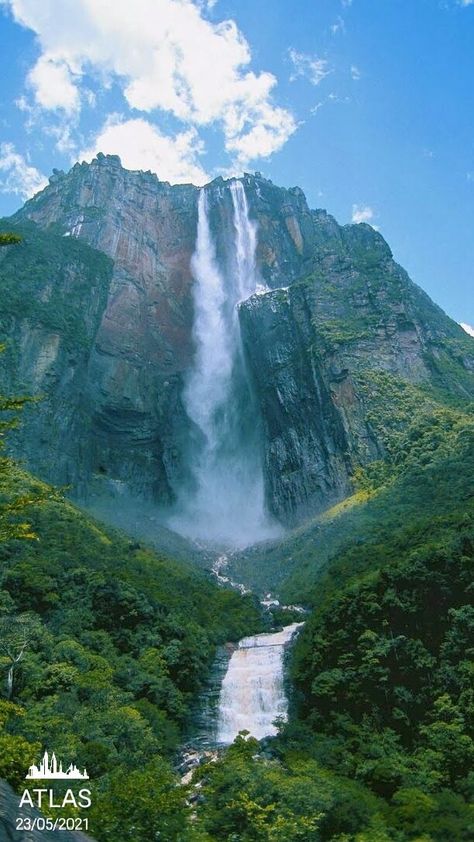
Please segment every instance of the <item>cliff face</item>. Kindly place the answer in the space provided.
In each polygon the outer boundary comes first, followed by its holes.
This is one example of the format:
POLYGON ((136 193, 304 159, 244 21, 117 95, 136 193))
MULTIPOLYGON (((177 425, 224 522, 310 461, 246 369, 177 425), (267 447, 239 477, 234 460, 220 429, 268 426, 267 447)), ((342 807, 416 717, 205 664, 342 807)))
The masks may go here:
POLYGON ((386 373, 388 387, 392 377, 470 397, 473 387, 473 360, 471 343, 460 328, 442 313, 393 260, 390 250, 382 237, 366 225, 339 227, 336 236, 327 240, 315 256, 314 270, 306 278, 282 289, 252 297, 241 306, 240 317, 248 361, 255 383, 265 430, 265 457, 272 509, 284 520, 292 520, 342 498, 350 490, 350 478, 356 468, 384 455, 383 448, 370 424, 370 382, 374 372, 386 373))
MULTIPOLYGON (((182 405, 182 389, 194 354, 191 258, 196 244, 197 190, 191 185, 169 186, 150 173, 126 172, 114 156, 100 156, 91 164, 76 165, 69 174, 55 173, 49 186, 2 227, 6 230, 15 226, 25 234, 22 246, 5 248, 0 258, 2 331, 10 342, 1 387, 46 396, 27 416, 16 447, 39 474, 85 493, 93 484, 167 504, 186 475, 183 443, 189 436, 189 423, 182 405)), ((280 189, 258 175, 243 177, 250 215, 258 225, 257 263, 261 281, 268 291, 250 298, 240 306, 242 338, 262 422, 266 491, 270 510, 290 522, 347 494, 354 468, 381 455, 381 445, 371 429, 361 379, 374 369, 467 396, 472 388, 472 341, 421 292, 394 262, 385 240, 367 225, 341 227, 324 211, 310 211, 301 189, 280 189)), ((225 262, 225 245, 232 228, 232 204, 225 181, 217 179, 208 187, 210 220, 218 258, 225 262)))
MULTIPOLYGON (((54 175, 49 187, 27 204, 17 216, 17 221, 32 220, 44 231, 60 236, 66 245, 73 241, 87 245, 111 258, 111 274, 108 292, 94 335, 89 357, 83 399, 92 406, 83 475, 109 478, 116 490, 126 489, 143 496, 169 502, 172 494, 169 479, 178 473, 179 436, 185 419, 180 400, 182 371, 188 366, 192 351, 191 331, 192 317, 189 265, 194 246, 196 218, 195 187, 171 188, 150 174, 129 172, 122 169, 118 159, 101 157, 92 165, 77 165, 67 176, 54 175)), ((62 482, 62 473, 53 459, 48 478, 62 482)), ((71 472, 78 471, 77 463, 71 459, 71 472)), ((26 236, 26 246, 33 245, 26 236)))
POLYGON ((106 256, 81 243, 44 233, 29 223, 19 227, 24 239, 20 245, 0 251, 0 333, 7 343, 0 364, 0 392, 33 396, 39 400, 24 409, 24 422, 15 433, 15 449, 41 476, 53 479, 61 485, 72 483, 78 491, 85 486, 90 476, 93 448, 91 434, 96 386, 92 377, 91 365, 95 340, 107 302, 113 266, 106 256))

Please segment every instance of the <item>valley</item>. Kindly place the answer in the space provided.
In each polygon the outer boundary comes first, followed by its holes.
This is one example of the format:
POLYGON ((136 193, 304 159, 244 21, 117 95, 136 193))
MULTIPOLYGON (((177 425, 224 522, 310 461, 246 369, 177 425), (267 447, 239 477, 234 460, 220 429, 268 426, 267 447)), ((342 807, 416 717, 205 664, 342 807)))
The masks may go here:
POLYGON ((52 176, 49 185, 0 226, 21 239, 0 249, 1 394, 2 402, 0 477, 0 662, 4 682, 0 702, 0 775, 18 792, 27 769, 49 745, 91 773, 91 834, 97 841, 146 842, 158 834, 167 842, 294 842, 465 842, 472 830, 472 736, 474 380, 474 340, 436 306, 395 261, 382 235, 365 223, 341 226, 323 210, 311 210, 300 188, 279 188, 258 173, 228 180, 217 178, 204 188, 160 182, 153 174, 125 170, 116 156, 102 156, 52 176), (196 753, 183 774, 183 751, 196 753))

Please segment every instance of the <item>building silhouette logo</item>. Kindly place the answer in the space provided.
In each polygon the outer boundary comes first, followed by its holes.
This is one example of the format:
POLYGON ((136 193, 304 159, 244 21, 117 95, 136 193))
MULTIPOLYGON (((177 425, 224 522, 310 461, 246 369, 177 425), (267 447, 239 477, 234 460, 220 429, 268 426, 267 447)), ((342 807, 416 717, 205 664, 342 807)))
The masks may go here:
POLYGON ((88 780, 89 777, 85 768, 82 773, 75 764, 70 764, 66 771, 63 771, 62 761, 58 763, 55 753, 50 756, 46 750, 39 766, 34 765, 30 766, 26 779, 71 779, 88 780))

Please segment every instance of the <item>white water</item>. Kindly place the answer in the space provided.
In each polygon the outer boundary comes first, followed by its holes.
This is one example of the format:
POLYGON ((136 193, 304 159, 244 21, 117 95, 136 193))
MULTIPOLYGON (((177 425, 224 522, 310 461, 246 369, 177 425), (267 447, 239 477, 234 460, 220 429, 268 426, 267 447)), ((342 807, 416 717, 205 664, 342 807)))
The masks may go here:
POLYGON ((217 581, 221 584, 232 588, 239 591, 243 595, 251 592, 251 590, 244 585, 231 579, 231 577, 224 575, 222 572, 226 567, 228 563, 228 556, 224 554, 216 558, 212 566, 212 571, 215 576, 217 581))
POLYGON ((222 685, 220 694, 217 733, 217 742, 221 744, 230 744, 241 730, 247 730, 258 739, 276 734, 277 729, 273 722, 278 718, 286 719, 288 705, 283 682, 283 660, 285 647, 303 623, 295 623, 274 634, 262 634, 242 639, 237 650, 232 655, 222 685))
POLYGON ((256 224, 249 219, 247 201, 244 188, 240 181, 233 181, 230 185, 234 214, 235 244, 235 290, 234 295, 235 303, 246 299, 257 290, 257 277, 255 261, 255 256, 257 241, 257 235, 256 224))
POLYGON ((194 483, 193 491, 181 491, 176 513, 169 523, 172 528, 188 537, 225 546, 242 547, 277 535, 280 530, 270 523, 265 511, 263 473, 254 420, 248 414, 251 397, 247 382, 242 350, 237 305, 256 291, 258 285, 255 264, 256 226, 249 218, 245 191, 241 181, 232 181, 229 187, 233 211, 233 236, 227 246, 226 273, 218 264, 209 222, 208 198, 205 189, 201 189, 198 204, 198 224, 196 246, 191 265, 194 281, 194 305, 195 313, 193 331, 196 347, 194 364, 184 391, 185 408, 198 433, 190 455, 190 468, 194 483))

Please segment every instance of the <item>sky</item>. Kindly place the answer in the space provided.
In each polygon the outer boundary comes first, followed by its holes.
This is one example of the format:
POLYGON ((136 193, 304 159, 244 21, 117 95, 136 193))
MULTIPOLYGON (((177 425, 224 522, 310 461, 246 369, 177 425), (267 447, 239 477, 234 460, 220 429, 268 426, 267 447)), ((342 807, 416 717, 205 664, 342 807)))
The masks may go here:
POLYGON ((474 0, 132 0, 0 0, 0 215, 9 215, 45 184, 53 168, 68 170, 78 160, 91 160, 98 151, 120 155, 124 167, 154 171, 162 181, 204 183, 218 175, 228 176, 257 170, 280 186, 301 186, 311 207, 325 207, 340 223, 367 222, 377 227, 387 240, 395 256, 420 286, 456 320, 474 326, 474 0))

